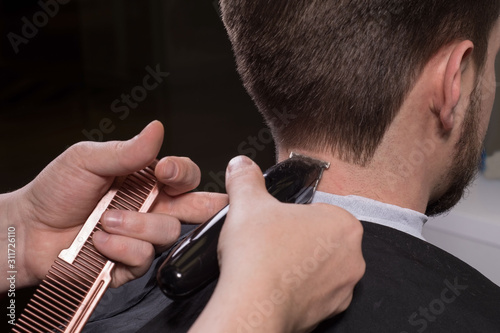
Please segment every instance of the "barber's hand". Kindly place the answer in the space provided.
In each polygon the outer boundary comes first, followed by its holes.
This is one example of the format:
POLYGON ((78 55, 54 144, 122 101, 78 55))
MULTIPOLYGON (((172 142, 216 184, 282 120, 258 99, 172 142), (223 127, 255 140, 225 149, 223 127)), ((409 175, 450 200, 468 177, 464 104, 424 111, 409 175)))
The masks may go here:
MULTIPOLYGON (((70 245, 83 224, 102 196, 109 188, 115 176, 126 175, 139 170, 149 165, 157 155, 163 139, 163 126, 158 122, 153 122, 134 138, 124 142, 93 143, 89 142, 80 143, 70 148, 51 163, 28 186, 8 195, 13 206, 11 215, 16 221, 18 239, 17 245, 18 287, 37 284, 43 278, 60 251, 70 245)), ((144 274, 150 266, 156 250, 161 250, 176 241, 181 225, 176 218, 168 217, 161 219, 161 224, 153 213, 152 223, 146 227, 141 219, 138 223, 122 218, 121 214, 110 212, 105 214, 105 228, 109 233, 98 232, 94 236, 94 242, 97 249, 105 255, 118 263, 113 272, 112 286, 115 287, 144 274), (119 226, 111 227, 112 221, 119 226)), ((201 179, 198 167, 188 159, 169 157, 159 163, 156 170, 156 176, 166 184, 165 191, 159 196, 164 205, 171 198, 196 187, 201 179)))
POLYGON ((219 239, 219 261, 221 268, 221 275, 215 292, 207 307, 190 332, 234 332, 238 331, 265 332, 306 332, 312 330, 320 321, 345 310, 351 301, 353 289, 364 273, 365 265, 361 251, 362 226, 359 221, 343 209, 326 204, 296 205, 280 203, 267 193, 261 171, 252 161, 244 157, 239 157, 231 161, 226 177, 228 194, 231 206, 219 239))

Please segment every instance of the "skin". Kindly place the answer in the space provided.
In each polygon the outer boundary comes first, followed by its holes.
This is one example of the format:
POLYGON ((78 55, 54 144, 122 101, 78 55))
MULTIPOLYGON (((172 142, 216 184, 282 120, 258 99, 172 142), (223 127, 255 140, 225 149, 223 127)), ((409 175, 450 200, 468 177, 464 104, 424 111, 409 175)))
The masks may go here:
POLYGON ((435 205, 433 213, 441 213, 449 209, 460 199, 465 188, 476 173, 478 162, 478 157, 488 124, 495 96, 495 59, 500 47, 500 23, 496 22, 489 39, 488 54, 483 72, 478 73, 471 56, 475 45, 470 41, 457 41, 445 46, 428 62, 402 106, 398 114, 388 130, 371 163, 366 167, 361 167, 344 162, 335 154, 303 150, 282 146, 278 147, 279 160, 285 159, 292 150, 333 163, 331 168, 325 172, 318 190, 339 195, 357 195, 425 213, 431 205, 435 205), (474 120, 476 125, 467 123, 474 120), (475 102, 471 104, 471 96, 475 102))
MULTIPOLYGON (((345 309, 351 298, 352 286, 361 277, 364 267, 359 250, 360 228, 346 212, 327 206, 292 207, 278 203, 263 191, 261 174, 250 162, 240 159, 229 168, 228 191, 232 208, 221 237, 219 251, 221 266, 221 280, 210 302, 191 331, 234 332, 241 323, 233 319, 247 318, 255 309, 255 302, 266 301, 275 290, 285 290, 286 300, 275 305, 272 315, 255 328, 254 332, 301 332, 310 330, 319 320, 345 309), (309 258, 315 240, 325 234, 336 235, 339 250, 318 268, 318 274, 297 273, 299 283, 293 289, 280 278, 291 268, 309 258), (317 220, 315 232, 304 229, 299 220, 301 216, 317 220), (343 275, 332 278, 331 273, 337 265, 350 268, 351 279, 343 275), (332 227, 331 215, 341 216, 341 228, 325 233, 323 228, 332 227), (296 251, 277 251, 273 244, 278 244, 296 251), (259 204, 259 211, 248 207, 248 199, 259 204), (324 309, 323 312, 312 311, 310 304, 315 304, 314 309, 324 309), (255 236, 259 245, 248 242, 255 236), (295 228, 296 234, 285 231, 295 228), (335 281, 326 288, 324 283, 335 281)), ((481 84, 479 89, 480 107, 470 107, 477 76, 481 82, 494 82, 494 59, 500 47, 500 29, 497 23, 491 36, 485 71, 478 74, 470 56, 474 45, 469 41, 457 41, 442 48, 427 64, 390 128, 370 165, 362 168, 342 162, 336 155, 278 146, 279 159, 284 160, 292 150, 332 162, 332 167, 324 175, 319 190, 342 195, 354 194, 422 212, 453 188, 451 178, 460 177, 449 170, 465 170, 475 154, 461 162, 465 167, 455 168, 458 155, 457 144, 465 140, 467 148, 477 148, 485 133, 494 98, 494 90, 481 84), (463 132, 467 112, 477 111, 477 138, 463 132), (400 169, 402 162, 418 155, 418 159, 405 170, 400 169)), ((95 239, 100 251, 122 263, 115 275, 117 285, 141 274, 147 265, 141 265, 139 257, 149 264, 155 250, 159 250, 171 243, 172 239, 157 239, 146 228, 144 214, 106 215, 103 220, 106 231, 95 239)), ((32 193, 37 187, 32 184, 16 193, 1 197, 3 220, 19 226, 25 235, 20 243, 30 241, 44 258, 57 253, 43 239, 50 237, 69 242, 78 227, 77 214, 65 215, 63 211, 45 211, 42 204, 45 197, 32 193), (63 216, 68 223, 62 226, 63 216), (19 215, 23 220, 15 224, 19 215)), ((81 187, 91 184, 93 193, 103 193, 109 184, 111 175, 123 174, 145 167, 155 154, 142 152, 134 144, 115 143, 106 150, 106 154, 117 154, 126 147, 143 158, 132 161, 127 153, 115 159, 120 162, 111 170, 104 165, 80 165, 79 171, 90 171, 84 178, 79 174, 68 174, 78 180, 81 187)), ((157 211, 170 213, 169 219, 181 219, 181 213, 186 213, 195 221, 203 221, 205 216, 195 214, 200 207, 214 211, 225 198, 201 197, 169 194, 156 206, 157 211)), ((19 262, 27 271, 20 277, 24 286, 37 283, 48 266, 48 258, 38 264, 30 261, 30 256, 25 256, 19 262)), ((165 228, 167 234, 177 234, 176 227, 163 225, 164 216, 152 215, 154 228, 165 228)), ((189 183, 169 184, 174 194, 182 193, 194 184, 189 183)), ((98 196, 88 196, 81 202, 88 211, 98 196)), ((150 128, 138 141, 154 137, 155 129, 150 128)), ((155 151, 155 139, 143 146, 155 151)), ((168 182, 165 175, 159 174, 159 178, 168 182)), ((192 167, 184 165, 189 175, 192 167)), ((66 204, 73 206, 73 199, 66 204)), ((27 246, 22 251, 31 251, 27 246)), ((44 193, 40 185, 37 190, 44 193)))
MULTIPOLYGON (((439 213, 452 207, 461 196, 474 173, 476 160, 485 134, 495 95, 491 83, 495 82, 494 73, 494 61, 500 47, 500 26, 498 21, 491 34, 487 58, 484 71, 479 73, 470 55, 475 50, 471 41, 457 41, 443 47, 427 64, 404 103, 398 115, 387 132, 373 160, 368 167, 362 168, 345 163, 334 154, 322 153, 278 146, 279 161, 286 159, 291 150, 332 162, 332 167, 325 173, 319 190, 340 195, 359 195, 424 213, 434 204, 434 213, 439 213), (400 167, 406 161, 406 166, 406 170, 400 167)), ((223 286, 229 290, 232 282, 222 271, 221 281, 211 302, 220 301, 231 306, 224 313, 237 318, 237 314, 251 311, 246 303, 239 307, 239 293, 245 294, 245 289, 237 289, 232 293, 224 293, 223 286)), ((197 330, 209 323, 215 323, 220 331, 234 332, 239 326, 208 306, 193 329, 197 330)), ((294 321, 289 327, 273 326, 276 322, 268 321, 257 328, 262 332, 287 330, 308 331, 310 320, 300 327, 294 321)), ((290 314, 288 318, 294 318, 293 305, 308 314, 307 309, 300 308, 300 302, 294 301, 291 307, 281 307, 277 309, 278 317, 290 314)), ((263 298, 256 289, 248 288, 253 304, 263 298)), ((275 234, 267 243, 283 241, 281 227, 281 233, 275 234)), ((234 273, 243 280, 252 272, 242 269, 241 273, 234 273)), ((231 256, 222 253, 221 260, 224 270, 224 262, 231 261, 231 256)), ((248 171, 243 177, 251 177, 252 173, 248 171)), ((294 212, 294 216, 300 216, 300 212, 294 212)), ((231 227, 222 232, 228 234, 231 227)), ((271 208, 266 216, 275 211, 271 208)), ((267 289, 263 294, 270 295, 267 289)), ((267 258, 264 254, 259 260, 267 258)), ((224 250, 224 241, 220 247, 224 250)), ((228 190, 231 196, 230 184, 228 190)))
POLYGON ((219 262, 221 266, 221 275, 213 296, 190 332, 232 332, 245 331, 249 327, 255 332, 307 332, 313 329, 321 320, 344 311, 352 299, 353 281, 362 276, 365 268, 360 249, 360 242, 363 231, 359 221, 354 221, 351 215, 342 209, 327 204, 295 205, 280 203, 267 192, 261 170, 248 157, 235 158, 229 165, 225 180, 231 206, 219 242, 219 262), (327 243, 333 247, 327 249, 321 245, 327 243), (356 278, 352 279, 350 272, 354 272, 356 278), (252 316, 261 316, 261 322, 252 316))
MULTIPOLYGON (((494 75, 494 63, 500 47, 500 25, 498 21, 491 34, 484 71, 479 73, 470 56, 474 49, 472 41, 456 41, 442 48, 427 64, 404 103, 398 115, 387 132, 373 160, 368 167, 363 168, 345 163, 334 154, 314 151, 306 151, 292 147, 277 146, 279 160, 284 160, 293 151, 332 162, 332 166, 324 174, 319 190, 340 195, 358 195, 422 212, 440 213, 450 208, 460 199, 465 188, 469 183, 476 170, 478 156, 487 128, 495 96, 496 81, 494 75), (401 163, 407 161, 405 170, 401 168, 401 163)), ((212 313, 212 319, 224 320, 212 313)), ((234 327, 228 325, 227 332, 234 331, 234 327)), ((268 332, 273 330, 270 325, 268 332)))
MULTIPOLYGON (((16 226, 16 263, 18 272, 16 283, 18 288, 38 284, 44 277, 53 261, 62 249, 69 247, 87 217, 111 184, 115 175, 124 175, 143 168, 151 163, 160 149, 163 133, 163 126, 158 122, 153 122, 134 138, 125 142, 112 142, 101 144, 87 142, 75 145, 60 156, 44 169, 36 179, 18 191, 1 195, 0 200, 2 220, 5 229, 9 226, 16 226)), ((160 251, 175 241, 179 233, 179 219, 173 216, 162 219, 162 223, 158 223, 158 216, 153 214, 150 218, 156 227, 152 229, 126 224, 122 232, 111 235, 98 235, 95 244, 99 251, 119 263, 112 275, 113 279, 111 287, 116 287, 143 275, 150 266, 156 251, 160 251), (134 232, 134 237, 122 237, 134 232), (156 235, 161 233, 160 239, 156 235)), ((196 165, 187 159, 172 157, 160 161, 155 175, 168 186, 160 197, 159 201, 167 201, 174 195, 191 190, 198 185, 200 173, 196 165), (172 163, 177 165, 182 171, 169 180, 167 172, 172 163)), ((186 201, 194 215, 207 208, 207 214, 203 212, 199 219, 214 212, 209 210, 228 200, 223 197, 210 198, 212 206, 203 205, 205 198, 199 196, 197 206, 192 202, 186 201)), ((6 283, 2 280, 1 285, 2 290, 6 290, 6 283)), ((6 242, 6 236, 3 232, 1 242, 6 242)), ((7 265, 2 261, 2 269, 7 265)))
MULTIPOLYGON (((221 236, 219 250, 222 281, 197 325, 190 332, 205 332, 209 329, 215 332, 234 331, 235 318, 244 318, 254 310, 255 297, 268 298, 267 291, 282 290, 284 299, 254 332, 267 332, 269 328, 277 332, 300 332, 332 314, 344 310, 350 302, 354 286, 363 275, 365 266, 361 253, 362 229, 359 222, 350 214, 336 207, 305 207, 297 211, 297 218, 291 220, 294 209, 280 203, 267 194, 260 169, 246 158, 236 159, 247 163, 232 163, 228 184, 231 189, 229 195, 202 193, 186 193, 199 185, 201 172, 190 159, 177 157, 166 157, 159 162, 155 171, 157 178, 166 185, 151 213, 146 214, 120 211, 109 211, 100 218, 105 231, 94 234, 94 244, 101 253, 117 263, 112 274, 112 287, 117 287, 144 274, 150 266, 155 254, 161 252, 173 244, 179 236, 181 220, 193 223, 205 222, 231 200, 232 207, 221 236), (311 245, 328 232, 340 240, 336 251, 322 260, 323 267, 306 279, 298 280, 293 289, 281 278, 285 271, 311 254, 311 245), (312 216, 318 223, 311 227, 308 233, 279 244, 294 251, 277 251, 270 239, 274 235, 281 235, 284 228, 304 228, 302 216, 312 216), (311 303, 321 304, 322 311, 313 313, 306 306, 311 303), (344 266, 343 274, 331 275, 328 270, 336 271, 337 264, 344 266), (248 209, 247 202, 258 202, 262 209, 248 209), (307 287, 321 286, 315 294, 309 293, 307 287), (332 216, 337 216, 338 224, 331 224, 332 216), (263 246, 256 249, 251 244, 260 242, 263 246), (293 313, 294 322, 287 319, 293 313), (299 304, 298 299, 308 300, 299 304), (256 226, 252 221, 261 221, 256 226), (250 291, 260 290, 259 294, 250 291)), ((125 175, 143 168, 151 163, 159 151, 163 137, 163 125, 154 121, 137 136, 129 141, 101 143, 81 143, 72 147, 47 166, 37 178, 20 190, 0 196, 0 223, 4 230, 12 226, 16 228, 16 289, 40 283, 59 252, 70 245, 87 217, 111 184, 115 175, 125 175)), ((6 233, 0 233, 0 246, 7 248, 6 233)), ((0 289, 5 292, 9 288, 6 280, 1 282, 0 289)), ((2 260, 0 269, 7 271, 7 262, 2 260)))

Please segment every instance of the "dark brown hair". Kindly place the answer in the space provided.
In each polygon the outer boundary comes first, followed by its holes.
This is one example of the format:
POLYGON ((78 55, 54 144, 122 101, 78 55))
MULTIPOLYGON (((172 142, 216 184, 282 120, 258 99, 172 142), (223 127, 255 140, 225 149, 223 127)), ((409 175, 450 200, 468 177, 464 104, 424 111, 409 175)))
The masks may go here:
POLYGON ((473 58, 478 70, 482 69, 486 56, 490 32, 499 15, 500 0, 221 0, 222 16, 235 52, 238 69, 246 88, 270 127, 279 146, 286 148, 300 148, 315 151, 336 152, 346 161, 363 165, 369 162, 415 81, 425 65, 440 48, 456 40, 471 40, 475 46, 473 58), (294 113, 293 119, 284 126, 275 111, 294 113))

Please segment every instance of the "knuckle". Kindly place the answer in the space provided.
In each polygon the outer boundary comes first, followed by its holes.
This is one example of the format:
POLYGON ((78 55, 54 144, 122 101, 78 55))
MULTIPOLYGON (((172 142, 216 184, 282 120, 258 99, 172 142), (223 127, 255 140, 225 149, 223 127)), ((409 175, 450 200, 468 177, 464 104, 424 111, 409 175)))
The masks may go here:
POLYGON ((77 154, 82 150, 86 149, 86 147, 92 143, 89 142, 79 142, 75 144, 74 144, 68 148, 65 152, 65 153, 70 154, 77 154))
POLYGON ((334 313, 340 313, 346 310, 348 310, 347 309, 352 301, 353 297, 353 295, 352 290, 349 290, 349 292, 347 292, 344 299, 338 304, 334 304, 333 309, 334 313))
POLYGON ((121 153, 125 150, 125 142, 123 141, 114 141, 116 142, 112 142, 108 143, 111 145, 111 151, 115 153, 114 154, 115 158, 119 159, 119 160, 121 163, 123 159, 129 157, 127 156, 129 155, 121 153))
POLYGON ((125 141, 113 141, 109 142, 106 142, 106 148, 112 155, 111 157, 116 160, 119 164, 119 165, 124 166, 130 164, 136 157, 125 153, 126 149, 126 146, 127 142, 125 141))
POLYGON ((111 143, 113 146, 113 150, 117 152, 119 152, 123 150, 124 149, 125 141, 116 141, 111 143))
POLYGON ((215 198, 215 193, 210 193, 212 192, 208 193, 207 194, 205 202, 205 208, 207 212, 209 212, 210 215, 213 215, 215 212, 214 204, 215 198))
POLYGON ((223 197, 217 193, 208 192, 207 195, 205 202, 205 208, 210 215, 212 215, 216 213, 221 208, 219 205, 219 200, 223 197))
POLYGON ((146 259, 146 263, 151 263, 153 260, 155 256, 155 250, 153 245, 149 243, 145 243, 146 245, 144 249, 144 258, 146 259))
MULTIPOLYGON (((164 206, 164 211, 162 210, 163 213, 165 213, 176 216, 177 212, 178 198, 172 198, 168 200, 167 200, 162 203, 164 206)), ((168 196, 168 194, 166 191, 165 194, 166 192, 168 196)))
POLYGON ((61 156, 65 158, 67 158, 71 160, 75 160, 79 161, 80 158, 88 156, 91 152, 92 150, 92 146, 95 145, 93 142, 79 142, 69 147, 61 156))
POLYGON ((145 220, 146 214, 144 213, 136 213, 134 214, 124 214, 123 220, 123 224, 125 227, 127 229, 138 234, 138 235, 142 235, 147 232, 147 228, 148 228, 145 220))
POLYGON ((129 244, 122 239, 122 237, 111 235, 110 238, 110 240, 118 253, 128 253, 129 248, 129 244))
POLYGON ((350 284, 353 287, 361 280, 364 275, 366 271, 366 263, 363 257, 359 254, 354 257, 351 261, 350 276, 349 281, 350 279, 350 284))
POLYGON ((155 255, 155 251, 153 245, 149 243, 145 242, 141 242, 141 245, 137 247, 135 251, 133 251, 134 255, 131 259, 130 266, 136 267, 147 266, 152 262, 155 255))
POLYGON ((169 239, 168 242, 174 241, 178 239, 180 235, 181 231, 181 224, 177 221, 171 221, 167 222, 167 231, 166 233, 169 239))
POLYGON ((366 263, 362 257, 359 265, 358 268, 358 274, 359 280, 363 277, 366 271, 366 263))
POLYGON ((356 238, 355 239, 361 240, 363 236, 364 232, 364 229, 360 221, 356 219, 353 219, 351 225, 350 223, 351 231, 352 235, 356 238))

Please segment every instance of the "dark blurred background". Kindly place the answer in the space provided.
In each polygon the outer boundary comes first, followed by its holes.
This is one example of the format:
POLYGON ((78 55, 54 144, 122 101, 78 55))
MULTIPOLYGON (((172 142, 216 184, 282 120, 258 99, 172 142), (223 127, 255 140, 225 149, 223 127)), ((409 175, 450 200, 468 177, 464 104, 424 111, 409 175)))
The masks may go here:
MULTIPOLYGON (((0 193, 14 190, 28 183, 53 159, 74 143, 86 140, 102 141, 128 139, 137 134, 146 124, 155 119, 161 120, 167 130, 161 155, 189 156, 202 168, 201 190, 223 191, 223 173, 230 158, 242 153, 248 154, 264 169, 274 163, 274 145, 266 141, 269 136, 259 136, 266 128, 255 107, 243 88, 236 72, 230 45, 223 27, 215 0, 145 0, 139 1, 104 0, 0 0, 0 193), (147 91, 142 87, 144 78, 157 69, 163 73, 156 88, 147 91), (129 106, 122 96, 134 95, 139 101, 128 100, 129 106)), ((487 143, 490 152, 497 151, 499 130, 492 130, 487 143)), ((500 124, 500 112, 493 114, 492 124, 500 124)), ((23 296, 17 293, 18 317, 23 296)), ((7 322, 3 310, 0 328, 7 322)), ((29 290, 23 293, 25 299, 31 294, 29 290)), ((156 83, 150 79, 149 85, 156 83)))
MULTIPOLYGON (((53 159, 74 143, 87 140, 101 141, 129 139, 138 133, 144 126, 154 119, 162 120, 167 132, 161 155, 189 156, 201 167, 202 175, 201 190, 224 191, 223 174, 229 158, 247 152, 264 169, 274 163, 274 147, 272 143, 251 143, 248 138, 257 136, 266 128, 255 107, 243 88, 236 72, 230 45, 220 18, 217 2, 212 0, 154 0, 132 1, 108 0, 42 0, 43 7, 38 0, 13 0, 0 2, 0 193, 14 190, 28 183, 53 159), (143 79, 158 69, 161 73, 157 86, 149 91, 143 89, 143 79), (127 103, 121 95, 133 95, 127 103)), ((16 293, 17 317, 25 300, 30 297, 33 290, 16 293)), ((8 299, 2 295, 2 328, 6 322, 4 302, 8 299)), ((150 77, 148 84, 150 88, 156 81, 150 77)))
MULTIPOLYGON (((236 71, 231 49, 219 15, 217 2, 212 0, 154 0, 132 1, 108 0, 43 0, 48 4, 45 8, 36 0, 0 1, 0 146, 1 152, 0 177, 0 192, 12 191, 29 182, 47 164, 69 146, 79 141, 123 140, 134 136, 151 120, 160 119, 166 127, 166 138, 160 155, 190 156, 203 170, 201 189, 222 191, 221 174, 230 158, 241 153, 249 153, 264 169, 274 162, 273 143, 251 147, 248 136, 257 136, 265 126, 255 107, 242 86, 236 71), (147 67, 152 71, 161 70, 160 84, 150 91, 143 89, 143 79, 149 73, 147 67), (122 94, 135 96, 128 103, 122 99, 122 94)), ((156 81, 151 79, 147 82, 151 85, 156 81)))

